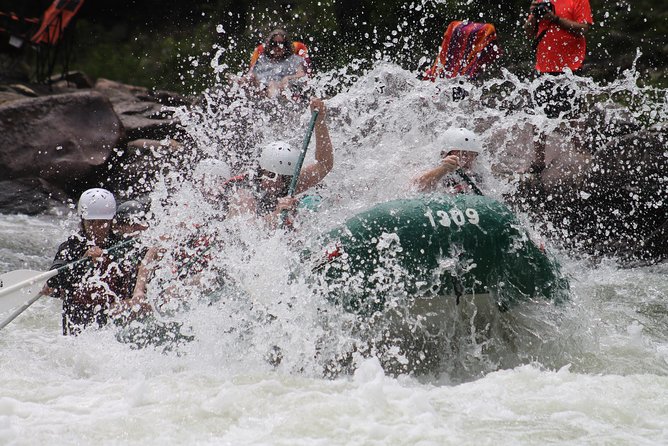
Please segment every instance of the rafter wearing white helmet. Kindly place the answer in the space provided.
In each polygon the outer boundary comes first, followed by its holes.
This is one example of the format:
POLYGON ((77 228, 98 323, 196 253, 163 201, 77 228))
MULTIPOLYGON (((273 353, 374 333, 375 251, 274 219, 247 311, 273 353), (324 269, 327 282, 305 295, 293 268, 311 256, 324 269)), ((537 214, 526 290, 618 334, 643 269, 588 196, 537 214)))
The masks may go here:
POLYGON ((446 151, 459 150, 468 151, 480 154, 483 150, 481 138, 476 134, 468 129, 459 127, 460 128, 451 128, 442 133, 437 140, 438 145, 446 151))
POLYGON ((92 188, 83 192, 78 202, 78 215, 84 220, 112 220, 116 212, 116 201, 113 194, 108 190, 100 188, 92 188))
POLYGON ((281 175, 286 175, 290 176, 294 175, 296 166, 299 158, 300 152, 297 148, 293 147, 286 141, 274 141, 263 147, 260 155, 259 162, 260 168, 273 173, 281 175))

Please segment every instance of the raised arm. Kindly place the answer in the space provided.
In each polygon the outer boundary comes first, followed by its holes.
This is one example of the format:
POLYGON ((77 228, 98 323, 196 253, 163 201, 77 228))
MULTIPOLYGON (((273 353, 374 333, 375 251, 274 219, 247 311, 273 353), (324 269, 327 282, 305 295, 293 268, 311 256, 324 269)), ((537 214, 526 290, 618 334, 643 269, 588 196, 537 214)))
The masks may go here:
POLYGON ((529 38, 534 38, 536 35, 538 23, 533 13, 535 6, 538 2, 535 0, 531 2, 530 12, 523 26, 526 33, 529 38))
POLYGON ((425 172, 413 179, 413 183, 420 192, 429 192, 434 190, 438 184, 438 183, 444 176, 453 172, 456 170, 459 164, 459 158, 455 155, 449 155, 444 157, 438 166, 425 172))
POLYGON ((325 123, 326 113, 326 108, 322 99, 311 98, 311 110, 318 110, 318 116, 314 130, 316 142, 315 163, 308 165, 302 169, 296 189, 296 194, 299 194, 316 185, 332 170, 334 163, 333 152, 333 148, 328 130, 325 123))
POLYGON ((550 21, 570 33, 577 36, 581 36, 585 34, 588 30, 590 26, 588 23, 581 23, 555 15, 554 13, 548 13, 545 15, 545 19, 550 21))

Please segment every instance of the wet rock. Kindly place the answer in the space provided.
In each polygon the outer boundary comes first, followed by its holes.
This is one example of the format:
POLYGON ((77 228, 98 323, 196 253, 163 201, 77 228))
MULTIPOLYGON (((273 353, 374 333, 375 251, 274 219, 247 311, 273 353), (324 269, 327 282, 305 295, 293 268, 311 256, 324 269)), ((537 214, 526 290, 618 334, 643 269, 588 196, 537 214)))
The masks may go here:
POLYGON ((111 189, 117 191, 122 195, 128 198, 133 198, 147 194, 152 190, 157 174, 170 165, 176 155, 182 151, 182 145, 174 140, 166 140, 162 141, 143 139, 128 142, 126 150, 115 150, 112 158, 108 164, 105 181, 111 189))
POLYGON ((28 87, 20 84, 14 84, 10 85, 0 85, 0 104, 10 102, 28 97, 36 97, 38 94, 28 87))
POLYGON ((0 104, 2 104, 18 100, 23 99, 26 97, 23 95, 8 91, 0 91, 0 104))
POLYGON ((116 97, 120 96, 133 97, 139 94, 147 94, 148 89, 144 87, 130 85, 115 81, 103 78, 99 78, 95 84, 94 89, 105 93, 113 103, 116 97))
POLYGON ((54 77, 49 85, 23 84, 0 85, 0 178, 7 181, 5 189, 7 197, 0 205, 4 211, 24 213, 37 213, 49 210, 49 202, 75 198, 86 188, 96 186, 108 187, 123 196, 139 196, 150 191, 157 172, 173 161, 183 147, 170 136, 179 135, 179 124, 169 106, 191 105, 192 99, 167 91, 154 91, 101 78, 94 84, 83 72, 70 72, 62 76, 54 77), (10 199, 14 193, 21 199, 10 199))
POLYGON ((69 190, 77 189, 95 169, 106 162, 112 150, 124 136, 124 129, 106 97, 92 90, 74 93, 18 100, 0 105, 0 177, 7 179, 16 179, 28 177, 38 177, 62 189, 69 190))
POLYGON ((25 85, 21 84, 12 84, 6 87, 8 88, 8 89, 24 96, 29 97, 38 97, 39 95, 38 93, 31 88, 25 85))
POLYGON ((156 119, 138 115, 130 114, 118 114, 119 118, 124 126, 128 139, 160 139, 167 138, 174 136, 178 133, 178 121, 171 119, 156 119))
POLYGON ((188 106, 193 105, 195 100, 193 98, 189 98, 180 94, 163 90, 150 90, 147 94, 143 95, 137 95, 141 99, 150 101, 154 101, 162 105, 169 106, 188 106))
POLYGON ((522 184, 518 193, 524 209, 539 223, 550 222, 552 236, 575 253, 588 253, 596 256, 613 255, 627 262, 646 261, 658 261, 668 257, 668 203, 666 199, 668 195, 668 155, 664 148, 667 139, 665 134, 645 130, 630 134, 611 138, 587 161, 578 181, 559 179, 572 177, 572 172, 555 169, 556 181, 547 181, 544 173, 543 178, 522 184))
POLYGON ((91 78, 84 73, 80 71, 71 71, 64 74, 60 74, 52 76, 49 80, 50 83, 65 82, 65 84, 69 86, 73 86, 79 89, 90 89, 94 87, 95 83, 91 78))
POLYGON ((5 213, 10 213, 34 215, 46 213, 66 200, 67 196, 63 191, 54 187, 45 181, 39 178, 30 177, 14 180, 0 181, 0 212, 5 213))
POLYGON ((169 103, 172 97, 174 104, 187 103, 185 98, 177 94, 172 94, 163 91, 157 92, 152 92, 145 88, 128 85, 106 79, 99 79, 94 88, 108 97, 124 127, 129 140, 140 139, 160 139, 169 138, 179 134, 179 122, 172 118, 172 112, 164 109, 163 103, 169 103))

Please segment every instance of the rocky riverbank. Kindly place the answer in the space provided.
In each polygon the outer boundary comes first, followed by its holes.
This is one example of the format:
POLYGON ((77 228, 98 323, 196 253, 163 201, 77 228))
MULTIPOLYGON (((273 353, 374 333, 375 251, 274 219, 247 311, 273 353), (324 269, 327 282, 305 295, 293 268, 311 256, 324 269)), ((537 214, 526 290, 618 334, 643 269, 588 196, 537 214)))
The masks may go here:
POLYGON ((35 214, 46 212, 54 205, 75 197, 84 189, 94 186, 102 186, 131 195, 148 193, 152 178, 159 166, 155 160, 180 149, 181 145, 175 139, 180 133, 178 123, 164 106, 189 105, 191 100, 175 93, 151 90, 102 79, 93 82, 81 73, 72 73, 65 79, 48 88, 42 85, 14 84, 0 86, 0 212, 35 214))

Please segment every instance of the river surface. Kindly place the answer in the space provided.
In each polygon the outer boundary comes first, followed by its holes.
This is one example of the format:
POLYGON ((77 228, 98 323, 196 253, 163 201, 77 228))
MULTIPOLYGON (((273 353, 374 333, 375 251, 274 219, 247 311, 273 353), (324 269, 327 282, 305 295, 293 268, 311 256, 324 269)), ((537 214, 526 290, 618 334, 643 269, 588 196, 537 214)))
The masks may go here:
MULTIPOLYGON (((613 260, 574 259, 545 240, 571 280, 571 299, 561 306, 530 302, 491 316, 482 329, 478 320, 486 311, 462 304, 441 364, 427 371, 394 369, 407 358, 391 348, 374 355, 352 354, 350 364, 334 373, 324 373, 331 361, 357 341, 351 316, 333 306, 303 278, 293 276, 303 246, 312 246, 318 235, 378 202, 411 195, 410 178, 439 159, 432 128, 472 124, 475 119, 487 122, 486 137, 530 123, 547 127, 555 125, 535 115, 490 115, 464 102, 454 102, 435 85, 421 85, 412 74, 391 65, 379 67, 328 101, 336 164, 320 192, 324 202, 320 212, 300 214, 297 234, 267 232, 250 224, 210 224, 232 241, 211 256, 239 285, 210 294, 185 283, 178 288, 179 297, 189 302, 187 311, 180 307, 161 317, 179 323, 193 340, 137 348, 137 344, 121 342, 116 327, 86 331, 78 337, 61 336, 59 300, 43 298, 0 332, 0 444, 23 445, 45 444, 344 445, 541 444, 668 444, 668 264, 623 269, 613 260), (270 359, 279 346, 281 362, 270 359)), ((76 215, 63 208, 59 214, 37 217, 0 215, 0 272, 23 268, 46 271, 59 243, 76 227, 76 215)), ((176 240, 184 222, 205 221, 213 211, 181 177, 166 179, 153 196, 152 209, 156 219, 147 237, 168 233, 176 240)), ((226 157, 211 140, 224 133, 224 125, 204 112, 184 118, 192 135, 210 156, 226 157)), ((499 199, 513 187, 488 167, 499 160, 495 152, 482 157, 481 170, 487 193, 499 199)), ((309 115, 299 112, 284 136, 300 142, 309 115)), ((514 139, 509 136, 498 140, 509 145, 514 139)))

